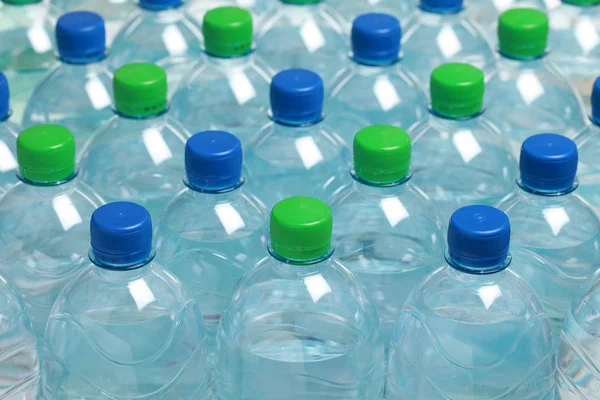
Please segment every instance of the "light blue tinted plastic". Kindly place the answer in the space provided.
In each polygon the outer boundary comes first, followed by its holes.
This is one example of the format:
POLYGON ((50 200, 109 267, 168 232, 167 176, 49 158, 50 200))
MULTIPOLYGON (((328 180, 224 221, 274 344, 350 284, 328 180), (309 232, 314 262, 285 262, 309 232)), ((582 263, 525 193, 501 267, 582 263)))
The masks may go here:
POLYGON ((40 379, 38 353, 34 334, 30 319, 29 312, 18 291, 0 275, 0 318, 1 322, 0 329, 0 351, 3 355, 0 367, 3 372, 2 384, 0 388, 0 397, 11 398, 26 400, 36 400, 38 396, 38 387, 40 379))
POLYGON ((113 399, 117 398, 209 400, 212 396, 206 332, 199 308, 183 284, 155 262, 134 270, 108 270, 97 267, 88 261, 85 270, 65 288, 54 305, 48 324, 43 369, 44 392, 52 399, 113 399))
POLYGON ((61 63, 46 77, 34 91, 26 106, 23 121, 25 127, 40 124, 56 124, 66 127, 73 133, 76 143, 76 149, 79 153, 86 143, 98 129, 112 117, 112 75, 104 62, 82 65, 61 63))
POLYGON ((517 163, 512 155, 507 139, 492 125, 486 119, 485 114, 466 120, 455 120, 440 118, 432 114, 425 122, 415 126, 409 133, 413 139, 412 168, 414 174, 413 181, 420 188, 433 200, 444 221, 448 221, 453 212, 460 207, 473 204, 494 205, 514 189, 517 167, 517 163))
POLYGON ((382 399, 384 383, 384 346, 378 317, 371 299, 353 275, 332 257, 310 265, 289 265, 270 256, 243 278, 236 289, 230 306, 224 314, 217 338, 216 389, 221 400, 279 400, 283 398, 291 400, 302 400, 310 398, 328 399, 382 399))
POLYGON ((598 347, 600 343, 599 335, 600 327, 599 321, 600 297, 600 272, 596 272, 594 276, 589 279, 567 310, 564 327, 562 332, 559 351, 557 358, 558 369, 557 378, 558 395, 560 399, 581 399, 585 398, 592 399, 597 397, 600 380, 597 375, 597 367, 599 363, 598 347))
POLYGON ((577 191, 579 195, 592 205, 597 212, 600 212, 600 126, 590 123, 587 127, 580 132, 574 139, 578 147, 579 161, 577 174, 580 185, 577 191))
MULTIPOLYGON (((337 132, 343 132, 343 124, 353 125, 335 118, 325 118, 322 122, 307 126, 290 126, 269 122, 250 142, 245 153, 245 165, 249 178, 248 182, 251 189, 270 209, 279 201, 292 196, 312 196, 327 200, 324 189, 331 180, 349 169, 350 152, 337 132)), ((347 129, 355 133, 361 128, 352 126, 347 129)))
POLYGON ((200 24, 203 23, 203 19, 206 12, 214 8, 226 6, 236 6, 246 9, 251 12, 255 26, 260 22, 269 11, 273 10, 279 0, 190 0, 187 4, 187 12, 194 17, 200 24))
POLYGON ((354 273, 372 297, 377 307, 384 334, 384 342, 387 349, 394 325, 401 308, 412 289, 423 279, 443 263, 444 239, 443 224, 437 214, 432 202, 410 181, 387 187, 375 187, 358 182, 348 173, 340 180, 344 183, 329 200, 334 220, 334 241, 336 248, 336 255, 344 265, 354 273))
POLYGON ((4 72, 8 79, 11 93, 11 104, 14 114, 14 120, 20 123, 26 102, 33 91, 46 74, 48 69, 56 62, 54 52, 55 44, 54 27, 57 17, 55 11, 41 2, 27 5, 14 5, 2 2, 0 6, 0 57, 0 71, 4 72))
POLYGON ((184 172, 184 149, 189 133, 176 121, 168 116, 168 112, 145 119, 135 119, 116 115, 106 124, 104 128, 96 133, 81 156, 81 179, 95 189, 106 202, 121 201, 133 201, 147 208, 156 222, 165 206, 184 186, 182 179, 184 172))
POLYGON ((438 14, 417 10, 405 25, 403 31, 402 50, 404 54, 403 67, 414 74, 423 87, 429 88, 431 71, 439 65, 450 62, 463 62, 472 64, 483 70, 486 76, 490 74, 495 66, 495 54, 487 37, 483 32, 480 26, 467 17, 465 11, 448 14, 438 14))
POLYGON ((269 87, 273 73, 260 57, 253 53, 242 57, 229 58, 205 57, 204 61, 197 64, 192 68, 193 73, 184 80, 181 86, 173 98, 172 105, 172 113, 177 120, 183 123, 190 132, 196 132, 208 129, 221 129, 236 135, 244 145, 264 124, 264 116, 269 104, 269 87))
MULTIPOLYGON (((408 73, 404 70, 402 61, 386 66, 366 66, 348 60, 344 69, 339 73, 331 84, 331 92, 327 110, 331 113, 346 112, 360 117, 367 121, 367 125, 378 124, 392 125, 407 129, 427 116, 427 97, 413 75, 408 73)), ((356 132, 343 132, 344 140, 351 146, 356 132)))
POLYGON ((267 255, 266 247, 269 213, 262 203, 247 190, 245 184, 235 189, 220 193, 195 191, 188 188, 178 195, 166 208, 160 220, 157 232, 158 261, 186 284, 202 311, 208 332, 211 353, 215 351, 214 343, 221 314, 228 305, 235 286, 241 277, 263 258, 267 255))
POLYGON ((391 344, 387 392, 389 400, 420 399, 436 400, 455 399, 493 399, 520 400, 526 399, 553 400, 555 390, 555 357, 549 322, 541 304, 526 281, 509 269, 490 275, 473 275, 457 271, 448 265, 433 273, 412 292, 404 306, 397 322, 391 344))
POLYGON ((546 288, 538 292, 545 304, 554 331, 560 330, 567 306, 584 280, 593 274, 600 264, 600 220, 592 208, 577 195, 577 191, 560 196, 548 196, 536 195, 520 189, 500 202, 498 207, 507 214, 511 222, 512 244, 534 252, 552 264, 554 268, 536 276, 536 285, 546 288))
POLYGON ((554 1, 534 0, 512 0, 508 1, 480 0, 468 1, 466 12, 469 17, 480 25, 489 38, 493 43, 497 43, 497 37, 498 17, 504 12, 510 9, 517 8, 533 8, 538 9, 544 12, 548 12, 548 6, 553 6, 554 1))
POLYGON ((18 181, 16 173, 18 166, 16 150, 16 142, 20 129, 19 127, 11 122, 12 118, 10 118, 0 122, 0 196, 4 194, 9 188, 15 185, 18 181))
POLYGON ((373 12, 389 14, 394 16, 403 23, 408 19, 416 7, 416 2, 411 0, 382 0, 378 1, 366 0, 326 0, 327 4, 334 8, 348 23, 348 29, 355 18, 365 13, 373 12))
POLYGON ((285 4, 279 1, 279 5, 270 15, 266 16, 257 37, 258 43, 257 51, 262 58, 273 68, 278 71, 294 68, 310 69, 320 75, 324 82, 329 82, 339 70, 342 62, 346 59, 348 52, 348 41, 345 35, 346 23, 336 11, 323 2, 316 4, 303 5, 285 4))
POLYGON ((9 190, 0 201, 0 272, 19 289, 30 311, 34 329, 40 348, 43 344, 45 326, 52 306, 59 293, 67 283, 81 272, 87 263, 87 255, 90 241, 89 230, 89 220, 94 210, 103 203, 97 194, 77 177, 68 182, 53 186, 36 186, 20 182, 9 190))
POLYGON ((485 116, 499 128, 503 135, 508 138, 515 153, 519 153, 522 142, 530 136, 541 133, 550 132, 556 133, 571 137, 585 126, 585 112, 580 96, 568 80, 547 57, 530 60, 515 60, 504 57, 500 57, 497 65, 497 69, 486 84, 486 95, 488 108, 485 116))

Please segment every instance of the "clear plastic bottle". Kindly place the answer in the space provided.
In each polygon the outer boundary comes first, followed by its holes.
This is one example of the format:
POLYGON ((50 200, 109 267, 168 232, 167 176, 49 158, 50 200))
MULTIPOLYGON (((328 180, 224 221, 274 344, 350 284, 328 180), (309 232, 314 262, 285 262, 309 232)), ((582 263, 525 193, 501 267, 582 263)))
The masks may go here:
POLYGON ((54 50, 54 27, 57 17, 55 11, 40 0, 0 0, 0 7, 0 66, 0 70, 6 74, 10 84, 12 95, 12 104, 15 120, 20 122, 26 102, 35 88, 44 77, 48 69, 55 63, 54 50))
POLYGON ((56 28, 56 40, 60 62, 37 87, 28 101, 23 118, 23 125, 27 127, 37 124, 56 124, 66 127, 74 133, 77 149, 81 150, 95 131, 112 116, 112 75, 105 62, 106 54, 105 41, 106 35, 104 21, 98 14, 84 11, 66 13, 59 18, 56 28))
POLYGON ((341 64, 346 60, 348 52, 347 41, 345 37, 346 21, 332 8, 327 4, 327 0, 276 0, 280 2, 273 12, 266 16, 258 33, 258 53, 277 72, 292 68, 299 68, 312 70, 321 76, 325 82, 329 82, 339 70, 341 64))
POLYGON ((192 68, 191 74, 185 78, 183 83, 174 95, 172 103, 174 116, 192 132, 207 129, 223 129, 236 135, 244 145, 264 124, 264 114, 268 107, 269 85, 273 73, 253 49, 253 27, 251 14, 246 10, 236 7, 222 7, 210 11, 204 16, 203 30, 205 41, 206 57, 192 68))
POLYGON ((509 142, 486 118, 486 112, 483 107, 484 89, 484 76, 482 71, 468 64, 451 63, 440 66, 434 70, 431 80, 431 114, 428 119, 412 128, 409 132, 413 140, 413 162, 414 182, 435 202, 442 217, 446 222, 453 212, 460 207, 471 204, 494 205, 514 189, 514 183, 517 173, 517 163, 511 153, 509 142))
POLYGON ((259 25, 265 15, 275 7, 277 0, 190 0, 187 5, 189 14, 193 16, 201 24, 207 11, 216 8, 226 6, 235 6, 246 9, 251 12, 255 25, 259 25))
POLYGON ((447 265, 439 269, 422 281, 413 291, 404 305, 397 322, 391 344, 387 390, 389 400, 421 399, 434 400, 457 400, 462 399, 553 400, 555 395, 555 355, 549 321, 538 298, 525 280, 512 271, 511 258, 509 253, 510 223, 505 213, 488 206, 473 205, 461 208, 454 213, 449 223, 448 238, 447 265))
POLYGON ((513 244, 536 253, 557 267, 550 271, 540 271, 534 279, 547 289, 538 293, 550 318, 555 335, 559 334, 568 305, 576 294, 583 281, 593 274, 600 264, 600 219, 589 205, 578 196, 576 179, 578 156, 576 145, 572 140, 560 135, 552 134, 541 134, 530 137, 523 143, 520 160, 520 178, 515 192, 508 196, 498 205, 511 219, 513 244))
POLYGON ((109 62, 112 69, 116 70, 124 65, 135 62, 159 63, 166 71, 169 78, 169 85, 173 88, 178 86, 180 80, 202 56, 202 27, 187 13, 182 0, 139 0, 138 5, 139 11, 133 14, 130 19, 117 34, 111 46, 111 52, 109 62))
POLYGON ((43 379, 44 391, 47 399, 88 399, 93 400, 132 399, 149 400, 159 399, 212 400, 210 364, 208 358, 207 336, 200 309, 183 284, 156 262, 152 248, 152 225, 149 212, 137 204, 126 202, 106 204, 94 212, 90 224, 91 248, 85 270, 68 284, 57 299, 48 322, 43 365, 43 379))
POLYGON ((469 18, 462 0, 420 0, 419 8, 405 24, 402 47, 404 55, 403 62, 404 68, 416 75, 422 87, 429 88, 430 78, 433 69, 444 63, 453 62, 462 62, 471 64, 483 70, 487 77, 495 67, 495 55, 489 39, 480 26, 469 18))
POLYGON ((310 197, 292 197, 279 202, 273 209, 270 222, 271 242, 269 249, 271 255, 260 263, 240 281, 234 293, 231 305, 224 313, 217 337, 216 382, 217 397, 222 400, 268 400, 343 399, 347 400, 382 399, 384 386, 384 348, 379 318, 371 298, 352 273, 333 257, 331 212, 324 202, 310 197))
POLYGON ((350 270, 354 273, 372 297, 377 307, 384 334, 384 342, 387 349, 394 325, 403 303, 417 283, 443 264, 444 237, 443 224, 437 214, 433 204, 412 182, 410 170, 411 148, 409 135, 399 128, 385 125, 374 125, 357 132, 354 142, 354 166, 350 173, 346 172, 339 180, 339 187, 329 201, 334 219, 333 239, 336 246, 336 257, 350 270))
POLYGON ((190 133, 170 115, 167 102, 167 79, 164 70, 154 64, 134 63, 122 67, 114 73, 113 87, 115 99, 115 114, 100 131, 95 134, 82 153, 81 162, 81 175, 83 180, 92 187, 108 202, 122 200, 135 201, 146 207, 157 221, 168 202, 185 187, 181 178, 184 173, 184 148, 190 133))
POLYGON ((365 13, 385 13, 393 16, 403 23, 407 21, 414 11, 416 7, 415 2, 411 0, 325 0, 328 4, 336 10, 346 21, 350 23, 359 16, 365 13))
POLYGON ((11 187, 15 185, 18 181, 15 173, 18 167, 16 148, 17 138, 20 128, 13 122, 12 113, 10 106, 11 95, 7 77, 0 71, 0 197, 11 187))
POLYGON ((165 209, 157 229, 157 261, 185 283, 203 312, 204 322, 208 330, 210 349, 214 353, 215 338, 221 315, 229 303, 234 287, 242 276, 267 255, 266 251, 268 212, 262 203, 247 189, 242 173, 242 149, 240 141, 232 134, 221 131, 208 131, 194 134, 188 141, 186 147, 186 171, 185 180, 187 188, 176 196, 165 209))
MULTIPOLYGON (((326 197, 324 189, 330 180, 347 170, 350 159, 350 155, 339 133, 344 132, 338 118, 325 116, 323 112, 324 92, 323 82, 319 76, 313 72, 301 69, 293 69, 280 72, 273 79, 271 86, 271 120, 253 138, 247 145, 246 166, 250 185, 253 191, 269 208, 285 198, 297 195, 326 197)), ((350 130, 357 133, 357 127, 350 130)))
POLYGON ((547 50, 548 18, 546 14, 539 10, 528 8, 518 8, 507 11, 500 16, 498 33, 499 45, 499 58, 496 70, 486 84, 487 102, 489 108, 486 114, 487 118, 500 129, 503 135, 510 140, 515 154, 519 152, 522 142, 530 136, 542 132, 554 132, 571 137, 585 126, 585 108, 577 91, 549 58, 547 50))
MULTIPOLYGON (((370 13, 362 15, 354 20, 351 36, 352 53, 349 59, 330 85, 330 97, 327 109, 334 113, 344 112, 361 116, 370 124, 385 124, 408 128, 425 117, 427 113, 427 97, 413 75, 404 69, 400 53, 401 28, 399 22, 395 17, 385 14, 370 13)), ((352 143, 352 137, 348 137, 348 144, 352 143)))
POLYGON ((75 143, 72 133, 65 128, 55 125, 37 125, 21 132, 17 142, 17 152, 20 182, 7 191, 0 201, 0 272, 19 289, 30 311, 34 330, 41 350, 47 320, 53 303, 64 286, 84 269, 89 241, 88 222, 94 210, 103 203, 100 197, 90 188, 80 181, 75 164, 75 143))

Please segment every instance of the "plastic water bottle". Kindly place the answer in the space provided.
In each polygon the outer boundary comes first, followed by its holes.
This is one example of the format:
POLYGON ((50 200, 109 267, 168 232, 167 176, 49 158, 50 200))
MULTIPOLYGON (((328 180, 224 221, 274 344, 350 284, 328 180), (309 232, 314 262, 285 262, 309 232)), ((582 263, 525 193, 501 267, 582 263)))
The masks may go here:
POLYGON ((207 131, 196 134, 189 139, 186 146, 186 171, 185 180, 187 187, 166 208, 159 223, 157 232, 158 261, 185 283, 195 298, 202 311, 209 336, 212 352, 221 314, 229 303, 234 287, 242 276, 267 255, 266 251, 268 212, 264 206, 246 187, 242 173, 242 149, 240 141, 232 134, 221 131, 207 131))
POLYGON ((0 0, 0 7, 0 67, 0 71, 4 72, 9 79, 12 95, 12 103, 15 121, 21 121, 23 111, 27 100, 36 86, 44 77, 48 69, 55 63, 54 50, 54 26, 56 22, 56 14, 41 0, 0 0))
POLYGON ((167 203, 184 188, 181 177, 184 173, 184 153, 185 143, 189 136, 188 131, 169 115, 167 103, 167 81, 165 71, 153 64, 141 63, 133 63, 122 67, 115 72, 113 87, 115 99, 115 114, 100 131, 95 134, 84 150, 81 159, 81 171, 82 179, 99 193, 108 202, 123 200, 138 202, 147 208, 157 221, 167 203))
POLYGON ((199 307, 183 284, 153 260, 152 241, 152 225, 149 212, 137 204, 126 202, 106 204, 94 212, 90 224, 91 248, 85 270, 62 291, 54 306, 48 323, 43 366, 43 385, 48 398, 73 399, 189 399, 208 400, 212 398, 211 378, 206 333, 199 307))
POLYGON ((17 152, 20 182, 7 191, 0 201, 0 272, 19 289, 31 313, 33 326, 40 348, 43 344, 45 326, 52 306, 60 291, 71 279, 82 271, 86 264, 89 239, 87 223, 94 210, 103 203, 94 191, 79 180, 75 163, 75 143, 72 133, 65 128, 55 125, 37 125, 21 132, 17 141, 17 152))
POLYGON ((0 71, 0 197, 11 187, 18 182, 15 173, 18 166, 16 151, 16 143, 19 130, 18 126, 12 122, 13 120, 10 105, 10 91, 8 81, 4 74, 0 71))
POLYGON ((336 10, 346 21, 350 22, 359 16, 365 13, 384 13, 393 16, 404 23, 409 18, 416 8, 415 3, 411 0, 325 0, 328 4, 336 10))
POLYGON ((273 12, 265 17, 258 35, 258 52, 267 62, 271 66, 277 71, 293 68, 299 68, 312 70, 319 74, 326 83, 333 78, 348 55, 348 48, 345 36, 346 21, 332 8, 323 0, 276 0, 280 3, 273 12))
POLYGON ((467 16, 463 0, 420 0, 420 9, 416 11, 405 25, 402 48, 404 53, 403 66, 416 75, 422 85, 428 89, 430 83, 429 80, 433 69, 444 63, 453 62, 462 62, 471 64, 483 70, 487 77, 495 67, 495 55, 488 39, 481 27, 467 16))
POLYGON ((216 383, 217 397, 223 400, 293 400, 316 399, 382 399, 384 384, 384 347, 379 319, 373 302, 355 276, 333 257, 331 212, 326 204, 316 199, 307 197, 292 197, 279 202, 272 210, 270 227, 271 237, 270 256, 260 263, 239 282, 230 306, 224 313, 217 337, 216 383))
POLYGON ((176 88, 182 78, 190 68, 202 55, 202 35, 200 25, 187 13, 182 0, 139 0, 138 5, 139 11, 133 14, 130 19, 117 34, 111 46, 110 66, 114 71, 126 64, 136 62, 142 62, 159 63, 165 69, 169 77, 169 84, 172 88, 176 88))
POLYGON ((28 127, 36 124, 49 123, 61 125, 72 131, 75 137, 77 149, 81 150, 95 131, 112 116, 112 74, 104 61, 106 57, 105 40, 105 28, 103 19, 97 14, 85 11, 66 13, 59 18, 56 28, 56 39, 60 62, 40 84, 34 91, 26 107, 23 120, 24 126, 28 127))
POLYGON ((439 269, 422 281, 409 296, 398 318, 391 344, 387 390, 389 400, 420 399, 436 400, 451 399, 493 399, 520 400, 524 399, 553 400, 555 392, 555 357, 549 321, 538 298, 525 280, 513 271, 509 252, 510 230, 509 220, 505 214, 489 206, 474 205, 459 209, 452 216, 448 233, 447 265, 439 269))
POLYGON ((486 113, 483 108, 484 88, 484 75, 482 71, 468 64, 451 63, 435 68, 431 78, 431 114, 429 118, 409 131, 413 141, 413 167, 415 184, 419 187, 433 200, 446 222, 456 209, 469 204, 479 204, 494 205, 506 195, 514 190, 514 183, 517 173, 517 163, 512 155, 508 140, 486 118, 486 113))
POLYGON ((427 115, 427 97, 413 75, 404 70, 402 61, 399 57, 400 51, 401 29, 399 21, 391 15, 371 13, 360 16, 354 21, 351 34, 352 56, 331 84, 331 97, 329 109, 359 115, 372 124, 385 124, 408 128, 427 115))
POLYGON ((554 131, 564 135, 572 136, 585 126, 585 109, 578 93, 568 80, 549 59, 547 52, 548 16, 541 11, 529 8, 520 8, 507 11, 500 16, 498 34, 500 55, 497 65, 497 69, 487 83, 487 90, 489 109, 486 115, 510 141, 517 154, 523 141, 529 137, 540 132, 554 131))
POLYGON ((253 52, 253 27, 251 14, 246 10, 236 7, 222 7, 210 11, 205 15, 203 24, 204 42, 207 55, 204 60, 193 67, 191 76, 187 77, 173 98, 172 105, 174 116, 186 126, 190 131, 195 132, 199 129, 223 129, 236 135, 244 144, 265 124, 264 115, 268 107, 269 84, 273 74, 269 67, 253 52))
POLYGON ((324 189, 331 179, 346 171, 350 156, 341 138, 337 119, 324 116, 323 110, 324 94, 323 82, 319 76, 311 71, 300 69, 292 69, 281 72, 274 77, 271 84, 271 121, 248 143, 246 154, 246 165, 250 185, 259 198, 263 200, 269 208, 285 198, 297 195, 324 197, 324 189))
POLYGON ((202 22, 206 13, 207 12, 215 8, 227 6, 235 6, 246 9, 251 12, 255 24, 258 24, 268 12, 272 10, 275 7, 277 0, 191 0, 187 6, 189 14, 193 16, 198 22, 202 22))
POLYGON ((549 315, 555 335, 558 336, 562 326, 564 314, 583 281, 594 273, 600 264, 600 219, 591 207, 577 195, 577 182, 576 177, 578 158, 576 145, 571 139, 555 134, 541 134, 530 137, 523 144, 520 159, 520 177, 516 191, 501 202, 498 207, 506 212, 511 220, 513 244, 535 252, 556 266, 554 270, 540 270, 534 279, 540 287, 538 292, 549 315))
POLYGON ((410 170, 411 147, 409 135, 399 128, 385 125, 375 125, 363 129, 356 134, 354 145, 354 166, 350 173, 346 172, 340 180, 341 184, 330 200, 334 223, 333 235, 338 259, 355 274, 371 295, 377 307, 383 330, 386 349, 396 320, 403 304, 411 290, 425 277, 443 263, 444 237, 443 224, 437 215, 433 204, 412 182, 410 170))

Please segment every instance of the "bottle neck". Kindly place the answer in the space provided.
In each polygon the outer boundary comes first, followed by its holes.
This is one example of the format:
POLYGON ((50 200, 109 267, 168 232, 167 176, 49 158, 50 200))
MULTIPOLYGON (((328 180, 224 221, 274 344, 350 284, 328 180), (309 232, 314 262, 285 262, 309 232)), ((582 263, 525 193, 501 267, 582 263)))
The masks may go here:
POLYGON ((556 197, 565 196, 573 192, 578 188, 579 184, 577 178, 576 178, 563 184, 554 187, 542 188, 531 185, 528 185, 526 181, 522 179, 517 180, 517 184, 521 190, 529 195, 540 197, 556 197))
POLYGON ((483 108, 477 112, 472 114, 458 115, 452 116, 443 114, 436 111, 430 105, 429 108, 430 114, 436 118, 449 121, 463 121, 472 120, 477 118, 481 116, 484 112, 486 108, 483 108))
POLYGON ((271 245, 269 245, 268 250, 271 256, 279 262, 293 266, 307 266, 319 264, 324 262, 331 258, 335 250, 332 244, 328 252, 320 256, 314 258, 306 259, 294 259, 285 257, 280 255, 274 251, 271 245))
POLYGON ((59 54, 58 58, 62 63, 76 65, 85 65, 97 63, 101 62, 107 58, 107 52, 102 52, 96 54, 84 57, 72 57, 64 56, 59 54))
POLYGON ((30 180, 24 177, 18 169, 17 172, 17 178, 25 184, 32 186, 41 187, 48 187, 65 186, 74 181, 78 174, 78 169, 70 175, 62 179, 53 181, 42 181, 30 180))
POLYGON ((245 178, 241 177, 234 185, 218 186, 219 185, 213 186, 203 185, 199 184, 192 179, 191 180, 189 176, 185 176, 183 181, 186 186, 191 190, 195 192, 201 193, 218 195, 232 192, 238 189, 243 186, 245 182, 245 178))
POLYGON ((470 275, 489 275, 497 273, 505 269, 510 265, 512 258, 510 254, 495 258, 482 260, 483 259, 470 259, 455 253, 450 249, 448 249, 445 255, 446 262, 453 270, 470 275))
POLYGON ((506 61, 514 63, 528 63, 538 61, 546 58, 550 51, 546 51, 538 55, 532 56, 518 56, 506 54, 502 50, 498 49, 498 53, 503 61, 506 61))
POLYGON ((142 115, 138 115, 123 113, 116 109, 113 109, 113 112, 120 117, 125 119, 132 120, 149 120, 158 118, 164 115, 168 112, 169 108, 168 107, 163 110, 159 112, 154 114, 142 115))
POLYGON ((355 181, 364 186, 378 189, 385 188, 398 187, 403 185, 407 183, 412 177, 412 173, 408 173, 406 176, 401 179, 393 181, 387 182, 375 182, 364 179, 357 175, 354 169, 350 169, 350 174, 355 181))
POLYGON ((181 7, 183 4, 182 0, 172 0, 170 1, 166 1, 159 4, 155 4, 151 2, 141 1, 139 3, 139 7, 145 10, 153 11, 155 12, 167 10, 181 7))
POLYGON ((93 248, 91 248, 88 254, 90 261, 102 270, 110 271, 118 274, 130 271, 142 269, 148 266, 155 258, 155 254, 153 251, 148 255, 142 256, 136 255, 119 257, 119 260, 111 260, 101 254, 97 254, 93 248))

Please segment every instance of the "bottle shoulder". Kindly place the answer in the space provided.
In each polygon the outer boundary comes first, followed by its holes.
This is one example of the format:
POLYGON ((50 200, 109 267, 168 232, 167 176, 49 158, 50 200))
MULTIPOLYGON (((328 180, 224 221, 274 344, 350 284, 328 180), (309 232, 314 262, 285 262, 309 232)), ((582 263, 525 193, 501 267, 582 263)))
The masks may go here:
MULTIPOLYGON (((333 8, 326 4, 321 3, 313 5, 304 5, 300 6, 291 4, 280 4, 272 10, 270 14, 266 16, 260 29, 257 35, 259 42, 263 40, 266 35, 283 30, 300 32, 303 26, 308 26, 312 28, 317 28, 323 34, 330 31, 345 42, 343 36, 346 25, 342 16, 333 8)), ((334 43, 327 43, 331 45, 334 43)))

